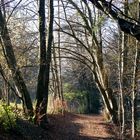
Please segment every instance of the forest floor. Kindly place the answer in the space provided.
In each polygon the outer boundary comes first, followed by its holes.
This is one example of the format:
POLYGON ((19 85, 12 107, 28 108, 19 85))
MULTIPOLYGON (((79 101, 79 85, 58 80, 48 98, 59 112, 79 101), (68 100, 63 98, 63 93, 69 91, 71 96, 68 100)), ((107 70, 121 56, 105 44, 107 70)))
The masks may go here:
POLYGON ((73 114, 67 114, 63 116, 61 116, 57 115, 52 117, 50 120, 54 125, 52 130, 50 130, 49 134, 50 140, 115 140, 113 139, 117 140, 118 139, 116 135, 115 136, 117 128, 112 124, 110 123, 108 123, 104 120, 102 115, 91 115, 73 114))
POLYGON ((9 134, 3 133, 0 130, 0 140, 116 140, 120 139, 116 136, 116 134, 118 131, 116 127, 113 124, 109 123, 108 123, 104 120, 102 115, 85 115, 77 114, 67 113, 64 115, 59 114, 53 115, 49 115, 49 125, 46 131, 30 123, 24 122, 19 122, 20 124, 23 128, 21 131, 22 131, 22 136, 17 134, 14 132, 13 132, 9 134))

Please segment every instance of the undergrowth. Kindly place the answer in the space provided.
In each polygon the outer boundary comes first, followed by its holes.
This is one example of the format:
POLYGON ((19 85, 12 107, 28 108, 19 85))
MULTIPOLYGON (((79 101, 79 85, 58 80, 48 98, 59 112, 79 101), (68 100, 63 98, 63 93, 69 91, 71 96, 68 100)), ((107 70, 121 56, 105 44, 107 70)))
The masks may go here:
POLYGON ((3 102, 1 100, 0 105, 0 123, 1 127, 5 130, 9 130, 14 128, 15 126, 16 128, 16 117, 15 113, 14 113, 12 108, 10 107, 12 106, 9 106, 3 102))

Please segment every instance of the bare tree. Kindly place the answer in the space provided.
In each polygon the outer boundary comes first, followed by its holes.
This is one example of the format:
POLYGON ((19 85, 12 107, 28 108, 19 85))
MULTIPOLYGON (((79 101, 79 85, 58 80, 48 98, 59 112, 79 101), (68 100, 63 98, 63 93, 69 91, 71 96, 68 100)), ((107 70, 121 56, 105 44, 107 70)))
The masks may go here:
POLYGON ((32 102, 28 91, 23 78, 22 75, 22 74, 17 65, 17 63, 14 52, 13 47, 8 30, 6 20, 2 12, 2 10, 0 10, 0 35, 1 33, 0 41, 1 47, 2 45, 4 55, 7 62, 7 64, 12 74, 12 76, 18 91, 16 92, 19 92, 23 97, 23 101, 25 102, 23 102, 26 113, 32 116, 33 115, 33 111, 32 102))
MULTIPOLYGON (((75 27, 73 27, 66 17, 66 19, 68 23, 70 30, 71 28, 71 33, 67 33, 63 31, 65 33, 69 35, 75 39, 88 53, 89 57, 87 58, 90 63, 88 64, 90 69, 92 72, 97 86, 100 92, 105 106, 106 112, 107 112, 110 119, 114 121, 113 122, 117 123, 118 122, 117 115, 117 111, 118 111, 116 99, 114 98, 113 91, 109 84, 108 78, 108 74, 105 68, 105 64, 103 60, 103 54, 102 47, 100 43, 97 38, 96 32, 93 29, 95 25, 91 20, 88 20, 92 18, 86 18, 87 15, 80 9, 76 3, 71 0, 69 0, 70 2, 78 12, 80 15, 80 16, 84 23, 84 25, 82 25, 87 32, 92 43, 87 43, 90 45, 85 45, 85 42, 81 39, 79 39, 75 32, 75 27)), ((88 14, 92 13, 89 7, 88 8, 88 14)), ((88 6, 85 1, 86 6, 88 6)))
MULTIPOLYGON (((132 102, 131 100, 132 104, 132 138, 135 138, 135 134, 136 122, 136 105, 137 85, 138 71, 140 56, 140 45, 138 41, 136 41, 135 46, 135 51, 133 64, 133 68, 132 81, 132 102)), ((140 8, 140 3, 138 0, 137 2, 137 19, 140 20, 140 10, 139 12, 140 8)))
POLYGON ((42 126, 43 128, 47 122, 47 115, 46 115, 48 99, 49 89, 49 82, 50 68, 51 56, 51 52, 53 37, 53 18, 54 14, 53 4, 53 0, 49 0, 49 17, 47 33, 47 43, 46 45, 46 40, 45 15, 45 0, 40 0, 39 3, 39 22, 40 40, 40 66, 38 78, 37 93, 36 99, 37 99, 36 109, 36 113, 35 120, 37 124, 42 126))

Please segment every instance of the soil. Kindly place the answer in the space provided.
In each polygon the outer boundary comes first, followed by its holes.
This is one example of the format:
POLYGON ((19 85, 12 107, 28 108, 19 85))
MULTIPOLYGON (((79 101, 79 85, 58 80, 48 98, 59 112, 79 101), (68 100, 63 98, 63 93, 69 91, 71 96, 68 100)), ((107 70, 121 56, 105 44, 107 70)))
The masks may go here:
POLYGON ((53 129, 50 130, 49 133, 48 133, 51 140, 117 140, 116 131, 117 129, 113 124, 105 122, 102 115, 90 115, 72 114, 66 114, 63 116, 59 115, 53 116, 50 120, 50 121, 52 124, 53 129))
POLYGON ((108 123, 104 120, 102 115, 86 115, 76 114, 66 113, 65 115, 59 114, 54 115, 50 115, 48 116, 49 120, 49 123, 45 130, 32 124, 26 121, 21 120, 19 121, 18 122, 20 126, 20 131, 18 130, 11 131, 8 133, 3 132, 5 131, 0 130, 0 140, 116 140, 120 139, 116 136, 118 130, 117 129, 112 123, 108 123))

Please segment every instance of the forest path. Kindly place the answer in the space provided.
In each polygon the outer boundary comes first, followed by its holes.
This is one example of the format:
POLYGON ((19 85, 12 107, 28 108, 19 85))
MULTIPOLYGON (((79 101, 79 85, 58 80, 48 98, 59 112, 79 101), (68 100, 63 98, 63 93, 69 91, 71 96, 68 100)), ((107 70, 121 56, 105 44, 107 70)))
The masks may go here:
POLYGON ((15 129, 15 131, 9 131, 9 133, 5 133, 1 128, 0 131, 0 140, 118 140, 117 136, 114 135, 118 132, 117 128, 113 125, 114 124, 108 123, 104 120, 102 115, 85 115, 79 114, 65 113, 65 115, 60 114, 56 114, 48 115, 49 120, 49 124, 47 125, 45 129, 43 129, 25 120, 18 120, 19 129, 15 129))
POLYGON ((50 117, 50 121, 52 124, 52 129, 49 129, 49 140, 115 140, 119 139, 115 137, 115 133, 114 132, 116 131, 114 125, 106 122, 105 121, 102 115, 90 115, 72 114, 68 114, 70 113, 63 115, 58 115, 52 116, 50 117))

